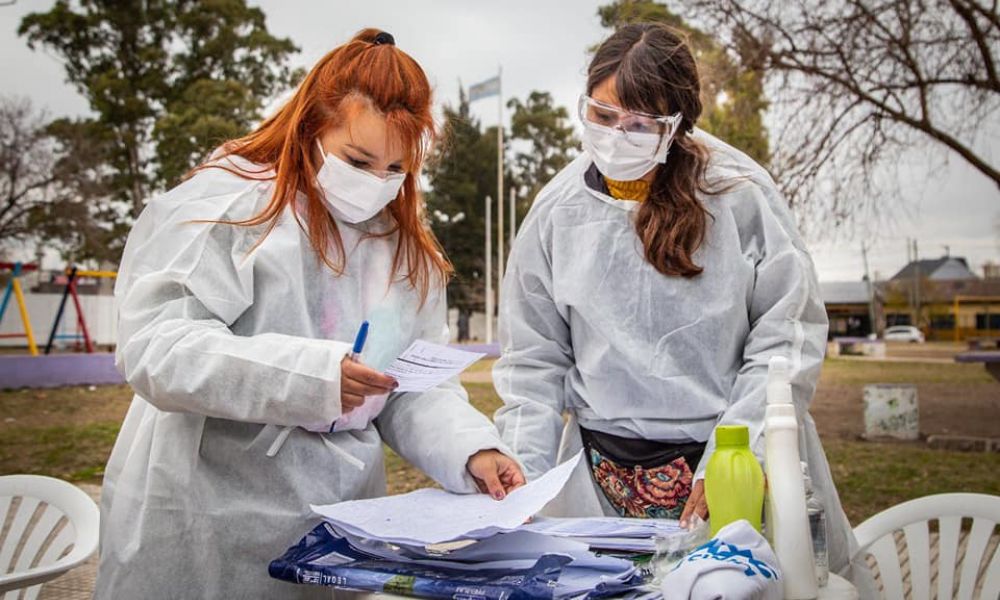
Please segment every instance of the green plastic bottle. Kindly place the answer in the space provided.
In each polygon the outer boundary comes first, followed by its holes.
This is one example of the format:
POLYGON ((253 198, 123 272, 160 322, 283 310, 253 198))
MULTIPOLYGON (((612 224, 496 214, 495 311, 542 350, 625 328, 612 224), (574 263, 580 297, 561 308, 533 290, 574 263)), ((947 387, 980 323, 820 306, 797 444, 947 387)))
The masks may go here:
POLYGON ((712 536, 729 523, 745 518, 760 533, 764 495, 764 476, 759 463, 749 447, 749 432, 747 426, 720 426, 715 429, 716 448, 707 465, 705 476, 705 490, 712 536))

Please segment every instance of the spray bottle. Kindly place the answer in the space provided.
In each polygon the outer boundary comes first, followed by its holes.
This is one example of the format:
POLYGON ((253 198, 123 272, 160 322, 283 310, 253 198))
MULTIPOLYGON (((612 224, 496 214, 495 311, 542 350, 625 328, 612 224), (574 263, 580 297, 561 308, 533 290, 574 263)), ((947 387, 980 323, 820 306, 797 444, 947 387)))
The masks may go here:
POLYGON ((785 600, 808 600, 818 598, 818 588, 812 541, 810 535, 805 493, 805 485, 800 466, 797 419, 791 391, 791 368, 785 357, 772 357, 769 363, 766 393, 767 401, 765 416, 765 466, 768 487, 767 528, 771 543, 782 569, 784 596, 785 600))

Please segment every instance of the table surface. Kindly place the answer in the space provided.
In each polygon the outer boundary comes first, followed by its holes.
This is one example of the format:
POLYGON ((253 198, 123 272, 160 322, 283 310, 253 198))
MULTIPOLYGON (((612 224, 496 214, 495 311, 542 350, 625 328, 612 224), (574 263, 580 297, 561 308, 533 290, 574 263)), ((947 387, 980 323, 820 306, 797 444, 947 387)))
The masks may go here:
POLYGON ((996 381, 1000 383, 1000 350, 974 350, 959 353, 955 357, 955 361, 961 363, 982 363, 985 367, 988 373, 993 376, 996 381))
POLYGON ((965 351, 958 354, 955 357, 956 362, 970 363, 968 362, 995 363, 1000 362, 1000 350, 973 350, 969 351, 965 351))
POLYGON ((826 587, 820 589, 819 600, 858 600, 859 595, 854 586, 847 580, 837 575, 831 573, 826 587))

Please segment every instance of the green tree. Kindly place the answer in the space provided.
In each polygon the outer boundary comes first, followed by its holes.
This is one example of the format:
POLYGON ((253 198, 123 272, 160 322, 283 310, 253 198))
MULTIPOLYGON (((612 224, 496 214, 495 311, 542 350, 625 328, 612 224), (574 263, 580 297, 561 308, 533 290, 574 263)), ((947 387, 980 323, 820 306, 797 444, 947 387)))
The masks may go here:
POLYGON ((514 158, 515 174, 518 195, 523 201, 518 203, 518 213, 525 211, 537 194, 549 180, 573 159, 579 146, 567 109, 561 106, 555 106, 550 92, 532 91, 523 103, 515 98, 508 101, 507 105, 513 112, 511 118, 511 137, 514 144, 522 141, 526 151, 517 151, 514 158))
MULTIPOLYGON (((497 188, 497 128, 493 127, 483 130, 479 121, 471 116, 465 89, 460 89, 458 106, 444 105, 445 125, 441 142, 436 146, 425 171, 431 187, 426 197, 430 221, 433 229, 455 267, 455 275, 448 287, 449 305, 459 310, 461 321, 467 319, 473 311, 483 311, 485 302, 485 196, 495 197, 497 188)), ((511 175, 505 172, 505 179, 511 175)))
POLYGON ((598 15, 604 27, 615 29, 625 24, 637 22, 662 22, 685 33, 688 37, 698 64, 701 77, 703 113, 698 123, 700 127, 743 151, 762 164, 767 165, 770 161, 768 138, 762 119, 768 105, 763 89, 763 73, 757 53, 741 48, 731 54, 708 34, 690 25, 663 3, 650 0, 617 0, 598 8, 598 15))
POLYGON ((39 238, 58 251, 68 263, 93 262, 98 265, 116 265, 130 227, 132 204, 115 192, 115 184, 120 180, 106 159, 112 152, 116 141, 109 130, 93 120, 56 119, 47 126, 47 132, 58 149, 52 169, 52 174, 55 181, 55 200, 37 222, 39 238))
POLYGON ((258 118, 264 101, 289 85, 295 76, 287 66, 287 57, 297 49, 290 40, 273 36, 267 29, 263 12, 246 4, 245 0, 76 0, 59 0, 49 11, 29 14, 21 22, 19 32, 32 48, 43 47, 63 59, 68 80, 88 100, 94 116, 60 122, 56 130, 68 148, 90 135, 96 140, 87 165, 100 171, 101 195, 87 200, 127 205, 128 210, 116 220, 117 208, 102 211, 113 220, 107 227, 117 231, 127 230, 128 222, 139 214, 149 195, 174 183, 222 140, 244 133, 258 118))

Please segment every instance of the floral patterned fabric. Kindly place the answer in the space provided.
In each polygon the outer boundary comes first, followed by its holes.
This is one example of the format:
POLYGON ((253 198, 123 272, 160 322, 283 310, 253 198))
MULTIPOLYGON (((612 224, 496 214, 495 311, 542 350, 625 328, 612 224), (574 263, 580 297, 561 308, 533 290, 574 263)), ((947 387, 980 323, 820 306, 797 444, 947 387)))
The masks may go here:
POLYGON ((681 456, 663 465, 645 468, 641 465, 623 466, 603 455, 591 445, 588 452, 593 477, 612 506, 622 517, 679 519, 692 489, 693 472, 685 457, 681 456))

